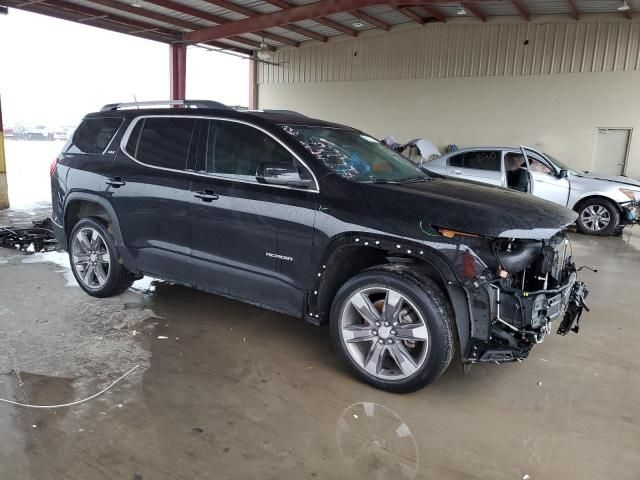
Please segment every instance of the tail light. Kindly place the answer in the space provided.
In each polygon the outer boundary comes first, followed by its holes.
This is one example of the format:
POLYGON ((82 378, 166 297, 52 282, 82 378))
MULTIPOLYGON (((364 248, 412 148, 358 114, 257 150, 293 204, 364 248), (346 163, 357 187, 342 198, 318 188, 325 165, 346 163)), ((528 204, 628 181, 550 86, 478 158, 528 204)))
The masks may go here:
POLYGON ((50 173, 51 177, 53 175, 55 171, 57 166, 60 159, 59 157, 56 157, 52 162, 50 166, 50 173))

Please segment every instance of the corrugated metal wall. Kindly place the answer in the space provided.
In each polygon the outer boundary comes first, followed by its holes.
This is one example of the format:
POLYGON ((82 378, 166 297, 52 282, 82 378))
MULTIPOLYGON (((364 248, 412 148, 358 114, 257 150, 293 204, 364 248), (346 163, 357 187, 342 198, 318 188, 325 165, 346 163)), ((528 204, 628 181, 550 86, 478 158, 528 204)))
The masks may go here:
POLYGON ((640 70, 640 23, 628 21, 598 21, 600 22, 488 24, 432 24, 424 27, 312 47, 282 50, 275 55, 272 62, 280 65, 260 64, 258 82, 264 84, 368 80, 529 75, 640 70))

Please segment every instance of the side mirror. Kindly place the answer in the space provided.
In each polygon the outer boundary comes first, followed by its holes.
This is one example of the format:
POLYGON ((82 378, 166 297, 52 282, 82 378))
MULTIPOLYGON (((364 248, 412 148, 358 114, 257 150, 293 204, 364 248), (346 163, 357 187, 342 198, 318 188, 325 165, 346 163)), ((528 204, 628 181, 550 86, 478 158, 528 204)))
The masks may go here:
POLYGON ((260 163, 256 172, 256 180, 260 183, 291 186, 303 188, 307 188, 312 185, 312 181, 308 179, 302 179, 300 176, 298 171, 293 164, 288 162, 274 163, 264 162, 266 163, 260 163))
POLYGON ((558 178, 567 178, 568 176, 568 171, 565 169, 561 169, 558 173, 558 178))

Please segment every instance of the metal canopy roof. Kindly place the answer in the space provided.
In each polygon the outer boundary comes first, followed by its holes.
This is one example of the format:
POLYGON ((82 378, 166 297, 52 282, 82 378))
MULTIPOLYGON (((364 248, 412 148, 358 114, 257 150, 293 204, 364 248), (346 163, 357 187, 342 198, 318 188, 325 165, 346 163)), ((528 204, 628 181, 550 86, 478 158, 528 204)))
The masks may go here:
POLYGON ((563 14, 578 20, 583 13, 616 13, 629 19, 640 10, 640 0, 627 0, 630 10, 620 11, 622 0, 407 0, 135 0, 0 0, 10 7, 83 23, 106 29, 167 43, 205 44, 250 55, 264 42, 271 48, 286 46, 297 47, 308 41, 326 42, 329 38, 341 35, 358 36, 359 32, 374 29, 390 30, 393 26, 410 23, 446 22, 448 18, 472 17, 484 22, 489 16, 519 16, 529 21, 532 15, 563 14))

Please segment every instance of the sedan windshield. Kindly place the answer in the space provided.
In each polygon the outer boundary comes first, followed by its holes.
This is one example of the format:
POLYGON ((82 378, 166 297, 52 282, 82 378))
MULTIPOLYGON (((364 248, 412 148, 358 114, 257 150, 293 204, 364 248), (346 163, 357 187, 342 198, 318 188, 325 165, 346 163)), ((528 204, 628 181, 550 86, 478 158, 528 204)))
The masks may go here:
POLYGON ((580 173, 565 164, 554 157, 546 153, 544 155, 558 168, 563 170, 567 170, 570 173, 574 174, 579 175, 580 173))
POLYGON ((356 130, 312 126, 282 125, 283 129, 294 137, 317 158, 333 171, 350 180, 362 182, 397 183, 420 181, 429 178, 417 166, 404 157, 394 152, 374 138, 356 130))

